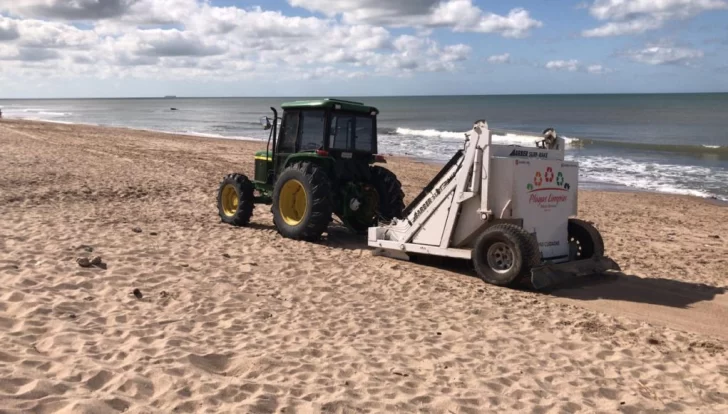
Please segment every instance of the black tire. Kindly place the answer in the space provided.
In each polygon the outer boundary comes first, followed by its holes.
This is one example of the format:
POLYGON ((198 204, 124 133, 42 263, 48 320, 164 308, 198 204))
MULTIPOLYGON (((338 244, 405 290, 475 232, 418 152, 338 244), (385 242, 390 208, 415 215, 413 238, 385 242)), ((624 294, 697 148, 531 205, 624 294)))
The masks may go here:
MULTIPOLYGON (((357 212, 350 211, 348 207, 344 207, 345 214, 340 217, 345 226, 357 234, 366 234, 369 227, 376 226, 379 220, 379 194, 375 187, 371 185, 367 185, 360 187, 357 186, 358 192, 356 196, 363 203, 357 212)), ((347 192, 343 192, 344 196, 343 201, 348 204, 347 200, 351 199, 352 194, 348 194, 347 192)))
POLYGON ((326 173, 317 164, 306 162, 299 162, 291 165, 283 171, 276 182, 273 193, 273 201, 272 210, 275 224, 280 234, 290 239, 313 241, 318 240, 322 234, 327 228, 332 219, 331 186, 330 180, 326 173), (305 191, 305 207, 300 220, 294 224, 286 221, 281 209, 281 191, 287 182, 297 180, 305 191))
POLYGON ((405 207, 404 202, 404 195, 401 183, 397 178, 395 174, 388 170, 379 166, 370 166, 371 178, 371 183, 376 190, 379 196, 379 213, 380 219, 389 221, 395 218, 403 218, 403 211, 405 207))
POLYGON ((488 228, 479 236, 473 248, 472 259, 477 275, 485 282, 500 286, 512 286, 519 282, 523 276, 527 276, 532 268, 540 263, 540 253, 536 238, 520 227, 510 224, 497 224, 488 228))
POLYGON ((568 234, 570 249, 571 260, 580 260, 595 257, 600 257, 604 256, 604 243, 601 235, 597 229, 591 224, 583 220, 573 218, 568 220, 568 234))
POLYGON ((249 224, 254 208, 254 185, 245 175, 233 173, 225 176, 220 185, 218 190, 217 199, 218 212, 222 222, 238 226, 244 226, 249 224), (230 200, 234 201, 233 206, 228 203, 230 200), (234 197, 234 199, 226 199, 226 196, 234 197), (234 189, 234 194, 230 193, 234 189))

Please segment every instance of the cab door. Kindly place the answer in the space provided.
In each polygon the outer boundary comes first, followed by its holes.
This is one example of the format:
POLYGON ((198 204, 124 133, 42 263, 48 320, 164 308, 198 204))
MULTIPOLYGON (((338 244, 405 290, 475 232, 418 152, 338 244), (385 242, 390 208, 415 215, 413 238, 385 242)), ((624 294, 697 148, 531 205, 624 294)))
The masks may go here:
POLYGON ((283 115, 276 151, 275 161, 276 173, 276 178, 283 170, 285 162, 288 156, 296 152, 296 145, 298 140, 298 136, 300 115, 300 111, 285 111, 283 115))

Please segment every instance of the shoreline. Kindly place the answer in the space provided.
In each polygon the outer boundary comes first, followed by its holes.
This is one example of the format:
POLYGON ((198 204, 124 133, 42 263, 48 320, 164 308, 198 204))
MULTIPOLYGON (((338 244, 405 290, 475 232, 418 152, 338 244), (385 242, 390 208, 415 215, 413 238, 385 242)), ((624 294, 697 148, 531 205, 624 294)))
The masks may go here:
MULTIPOLYGON (((227 137, 215 134, 195 133, 187 133, 121 126, 116 126, 87 123, 58 121, 37 119, 19 118, 1 118, 0 125, 4 121, 19 122, 42 123, 73 126, 75 125, 124 131, 136 131, 152 133, 157 133, 184 138, 192 138, 206 140, 237 141, 250 143, 255 142, 266 143, 267 140, 259 139, 248 137, 227 137)), ((693 198, 697 200, 705 201, 711 204, 723 207, 728 207, 728 199, 724 200, 717 198, 696 196, 696 195, 663 192, 627 186, 622 184, 612 183, 600 183, 588 182, 580 183, 580 191, 608 192, 623 193, 640 193, 693 198)), ((382 156, 398 158, 433 166, 444 166, 446 161, 424 158, 411 155, 400 155, 388 153, 383 153, 382 156)), ((504 131, 510 133, 515 131, 504 131)))
POLYGON ((123 126, 108 125, 84 122, 73 122, 57 120, 37 119, 33 118, 11 117, 5 117, 0 120, 0 124, 3 120, 39 123, 45 123, 65 125, 74 125, 116 129, 157 133, 184 136, 205 138, 212 139, 235 140, 243 141, 266 142, 264 140, 248 137, 223 136, 218 134, 210 134, 198 132, 181 132, 169 131, 146 128, 138 128, 123 126))

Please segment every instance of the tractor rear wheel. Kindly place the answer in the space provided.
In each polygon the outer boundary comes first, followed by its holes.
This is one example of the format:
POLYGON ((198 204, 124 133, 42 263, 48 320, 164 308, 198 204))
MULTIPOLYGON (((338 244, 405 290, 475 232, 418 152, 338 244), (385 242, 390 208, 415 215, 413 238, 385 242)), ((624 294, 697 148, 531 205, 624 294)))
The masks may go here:
POLYGON ((477 240, 473 249, 472 258, 477 275, 485 282, 500 286, 508 286, 516 284, 524 276, 528 275, 532 267, 536 266, 540 261, 540 254, 537 241, 534 236, 530 234, 522 228, 511 224, 496 224, 486 229, 477 240))
POLYGON ((604 243, 601 235, 597 229, 591 224, 583 220, 573 218, 568 220, 568 235, 570 250, 570 260, 579 260, 604 256, 604 243))
POLYGON ((283 171, 276 182, 273 193, 273 201, 272 210, 275 224, 280 234, 287 238, 312 241, 319 239, 321 235, 327 228, 332 216, 331 189, 330 179, 318 165, 306 162, 302 162, 291 165, 283 171))
POLYGON ((245 175, 239 174, 228 174, 222 181, 219 187, 217 198, 218 211, 222 222, 238 226, 243 226, 248 225, 253 212, 254 204, 254 187, 251 181, 245 175))
POLYGON ((378 193, 379 199, 379 215, 381 219, 389 221, 395 218, 402 218, 404 207, 404 195, 401 183, 397 178, 395 174, 388 170, 379 166, 370 167, 372 184, 378 193))

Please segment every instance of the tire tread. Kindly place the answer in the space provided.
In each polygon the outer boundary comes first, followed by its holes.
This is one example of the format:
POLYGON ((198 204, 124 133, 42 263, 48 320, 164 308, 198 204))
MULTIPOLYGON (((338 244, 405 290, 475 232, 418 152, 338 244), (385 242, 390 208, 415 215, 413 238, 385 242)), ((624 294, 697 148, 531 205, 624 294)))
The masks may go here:
POLYGON ((528 275, 532 268, 540 264, 541 258, 539 247, 536 238, 521 227, 512 224, 504 223, 490 226, 479 237, 475 244, 473 251, 473 263, 479 277, 486 282, 502 286, 511 286, 519 282, 521 278, 528 275), (504 280, 499 280, 489 277, 489 267, 482 244, 490 238, 499 234, 503 235, 506 240, 513 242, 520 251, 521 255, 521 262, 517 273, 510 276, 510 279, 504 280))
POLYGON ((379 214, 383 219, 388 220, 395 218, 402 218, 404 209, 404 193, 402 190, 402 184, 394 173, 387 169, 379 166, 371 166, 370 169, 372 183, 379 194, 380 204, 380 209, 379 214))
POLYGON ((279 232, 285 237, 299 240, 314 241, 319 239, 330 223, 332 212, 332 204, 330 199, 331 185, 329 178, 319 165, 309 162, 298 162, 289 166, 281 175, 285 179, 284 175, 289 171, 294 170, 302 176, 296 178, 305 182, 306 190, 311 192, 311 203, 307 206, 311 211, 304 226, 289 226, 280 216, 279 210, 274 207, 278 205, 279 191, 283 184, 280 178, 276 184, 273 197, 273 209, 274 221, 279 232))
POLYGON ((218 191, 217 198, 218 211, 222 222, 238 226, 244 226, 248 225, 252 216, 254 208, 254 185, 244 174, 232 173, 225 176, 220 184, 218 191), (228 217, 223 213, 221 196, 223 188, 229 184, 234 185, 239 195, 239 202, 237 211, 232 217, 228 217))

